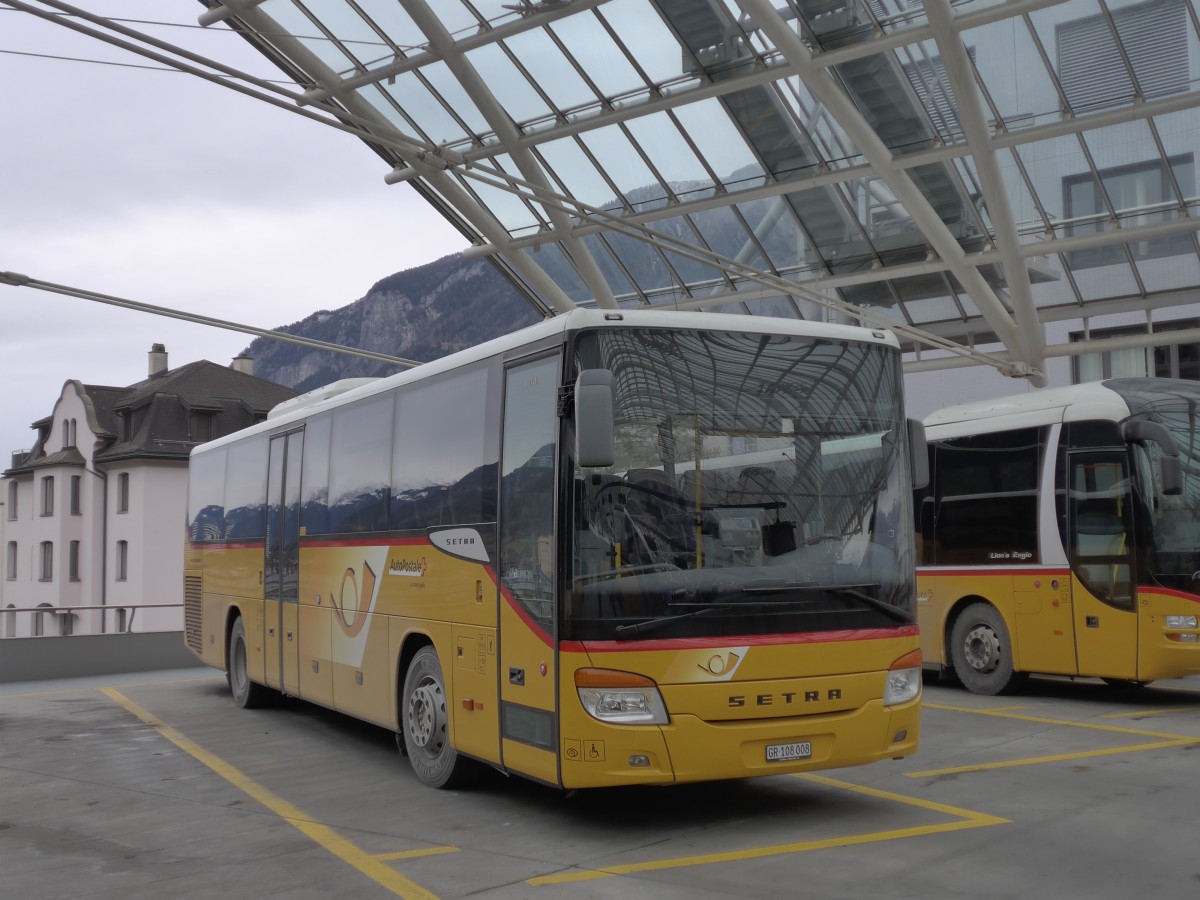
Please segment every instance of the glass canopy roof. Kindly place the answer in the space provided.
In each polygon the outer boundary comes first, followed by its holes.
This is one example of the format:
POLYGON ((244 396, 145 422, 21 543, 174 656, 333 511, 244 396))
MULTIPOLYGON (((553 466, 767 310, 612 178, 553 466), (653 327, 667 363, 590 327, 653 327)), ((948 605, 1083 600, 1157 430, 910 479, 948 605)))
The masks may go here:
POLYGON ((296 84, 277 95, 360 136, 391 166, 388 182, 408 181, 464 233, 471 255, 489 256, 547 316, 580 305, 716 310, 886 325, 899 333, 913 367, 929 356, 962 356, 1040 383, 1047 356, 1072 352, 1045 344, 1046 323, 1155 304, 1194 303, 1200 278, 1195 148, 1200 145, 1200 21, 1190 0, 440 0, 202 0, 201 24, 241 32, 296 84))

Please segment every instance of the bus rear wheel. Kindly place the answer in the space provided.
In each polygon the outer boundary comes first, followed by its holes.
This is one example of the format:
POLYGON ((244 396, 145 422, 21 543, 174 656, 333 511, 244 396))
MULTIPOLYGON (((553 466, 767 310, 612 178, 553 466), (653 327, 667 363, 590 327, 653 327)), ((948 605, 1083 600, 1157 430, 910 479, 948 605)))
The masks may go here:
POLYGON ((404 752, 419 780, 433 788, 449 788, 461 786, 470 780, 474 768, 473 761, 460 756, 454 748, 450 738, 448 703, 443 675, 436 651, 429 645, 417 651, 408 668, 404 682, 400 720, 404 752))
POLYGON ((249 676, 247 658, 245 632, 242 618, 239 616, 234 622, 231 630, 229 644, 227 678, 234 701, 238 707, 248 709, 261 707, 269 703, 270 697, 269 689, 252 681, 249 676))
POLYGON ((1016 685, 1018 679, 1013 667, 1011 639, 1003 619, 995 608, 985 603, 974 603, 965 609, 957 618, 952 629, 950 641, 951 658, 954 670, 961 683, 971 692, 986 695, 998 694, 1016 685))

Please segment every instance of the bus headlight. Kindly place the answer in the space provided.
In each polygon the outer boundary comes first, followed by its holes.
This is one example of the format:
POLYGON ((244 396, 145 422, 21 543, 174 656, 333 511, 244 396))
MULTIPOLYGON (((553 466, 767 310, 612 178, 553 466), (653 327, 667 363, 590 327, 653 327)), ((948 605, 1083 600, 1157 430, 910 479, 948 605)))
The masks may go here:
POLYGON ((920 650, 914 650, 894 662, 888 672, 884 695, 884 704, 889 707, 913 700, 920 695, 922 683, 922 656, 920 650))
POLYGON ((1165 618, 1165 627, 1168 629, 1197 629, 1197 616, 1193 615, 1167 615, 1165 618))
POLYGON ((575 681, 581 704, 591 717, 603 722, 617 724, 668 724, 669 718, 663 701, 656 684, 649 678, 631 673, 603 669, 585 668, 575 671, 575 681))

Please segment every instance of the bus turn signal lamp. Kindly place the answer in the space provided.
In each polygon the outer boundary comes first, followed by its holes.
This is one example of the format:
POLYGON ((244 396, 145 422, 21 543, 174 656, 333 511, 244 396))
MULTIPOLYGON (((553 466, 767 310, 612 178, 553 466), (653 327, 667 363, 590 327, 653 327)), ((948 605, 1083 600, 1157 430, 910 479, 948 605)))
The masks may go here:
POLYGON ((920 650, 914 650, 896 660, 889 669, 884 696, 885 706, 893 706, 913 700, 920 695, 922 682, 922 666, 923 658, 920 650))
POLYGON ((575 682, 581 703, 588 714, 599 721, 615 724, 667 724, 669 720, 664 703, 656 685, 651 679, 631 673, 603 669, 585 668, 575 671, 575 682))

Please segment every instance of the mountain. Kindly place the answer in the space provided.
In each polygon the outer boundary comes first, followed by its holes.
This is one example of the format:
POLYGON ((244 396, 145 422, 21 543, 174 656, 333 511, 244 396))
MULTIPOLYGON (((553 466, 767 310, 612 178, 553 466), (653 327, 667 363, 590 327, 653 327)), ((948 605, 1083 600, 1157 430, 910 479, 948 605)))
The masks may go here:
MULTIPOLYGON (((361 299, 337 310, 321 310, 277 331, 426 362, 534 323, 541 318, 493 264, 485 259, 468 260, 456 253, 423 266, 390 275, 374 284, 361 299)), ((399 370, 395 367, 365 358, 310 348, 273 339, 256 338, 243 353, 253 358, 255 374, 303 392, 343 378, 387 375, 399 370)))

